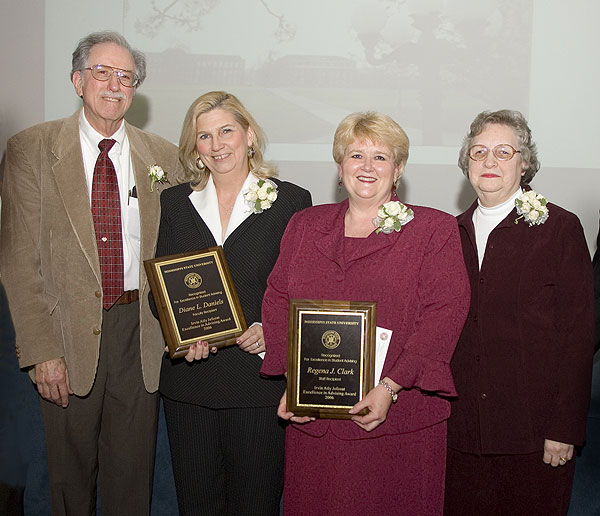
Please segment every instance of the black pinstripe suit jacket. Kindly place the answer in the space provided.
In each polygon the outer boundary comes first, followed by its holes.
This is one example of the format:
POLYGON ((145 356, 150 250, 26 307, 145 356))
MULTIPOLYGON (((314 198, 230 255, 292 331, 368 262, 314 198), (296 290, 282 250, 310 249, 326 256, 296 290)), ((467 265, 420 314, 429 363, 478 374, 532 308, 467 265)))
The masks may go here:
MULTIPOLYGON (((261 358, 241 351, 236 345, 222 350, 205 360, 189 364, 184 359, 172 360, 165 354, 161 369, 160 390, 163 395, 175 400, 213 408, 276 406, 285 388, 284 378, 268 379, 260 376, 261 358)), ((225 241, 223 247, 240 300, 243 311, 248 324, 261 321, 261 306, 267 279, 278 257, 281 238, 289 220, 294 213, 311 205, 311 197, 309 192, 293 184, 273 179, 278 187, 278 198, 269 209, 260 214, 251 214, 225 241)), ((198 250, 216 245, 214 237, 188 198, 192 190, 189 184, 183 184, 166 190, 161 194, 161 219, 156 256, 161 256, 198 250)))

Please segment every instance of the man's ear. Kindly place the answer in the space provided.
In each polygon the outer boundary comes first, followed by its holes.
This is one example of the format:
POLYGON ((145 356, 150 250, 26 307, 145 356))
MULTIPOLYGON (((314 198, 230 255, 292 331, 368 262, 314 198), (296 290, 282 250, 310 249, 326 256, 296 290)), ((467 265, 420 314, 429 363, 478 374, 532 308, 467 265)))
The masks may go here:
POLYGON ((77 71, 73 73, 72 80, 75 90, 78 96, 82 98, 83 96, 83 78, 81 74, 81 71, 77 71))

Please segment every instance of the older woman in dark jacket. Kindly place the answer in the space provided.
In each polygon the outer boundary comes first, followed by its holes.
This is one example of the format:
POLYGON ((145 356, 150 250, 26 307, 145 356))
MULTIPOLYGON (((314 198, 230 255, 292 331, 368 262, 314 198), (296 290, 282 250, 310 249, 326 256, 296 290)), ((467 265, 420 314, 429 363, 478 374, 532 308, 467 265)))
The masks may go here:
POLYGON ((452 368, 459 396, 453 404, 448 429, 448 454, 445 511, 446 515, 539 515, 550 516, 567 514, 574 469, 575 446, 583 444, 589 396, 593 345, 593 288, 590 257, 579 220, 575 215, 545 200, 527 186, 539 168, 536 149, 526 122, 520 112, 505 110, 478 114, 461 149, 459 163, 478 195, 478 200, 458 218, 464 256, 471 283, 471 309, 452 362, 452 368))

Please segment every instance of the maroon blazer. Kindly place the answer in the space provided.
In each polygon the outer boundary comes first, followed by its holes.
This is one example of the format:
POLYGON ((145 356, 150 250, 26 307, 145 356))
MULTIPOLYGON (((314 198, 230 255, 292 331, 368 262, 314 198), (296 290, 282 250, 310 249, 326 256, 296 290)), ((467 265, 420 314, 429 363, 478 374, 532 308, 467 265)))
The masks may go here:
POLYGON ((450 404, 447 397, 456 395, 449 363, 468 310, 469 290, 456 222, 450 215, 429 208, 413 207, 415 217, 398 232, 387 235, 372 233, 367 239, 344 238, 344 217, 348 207, 348 201, 339 204, 318 206, 306 209, 292 218, 282 240, 279 258, 269 278, 263 304, 262 319, 267 351, 261 372, 268 375, 281 375, 287 368, 288 302, 292 298, 368 301, 377 303, 377 325, 393 331, 382 373, 406 388, 399 393, 397 404, 391 405, 386 422, 369 434, 350 421, 319 420, 305 425, 295 425, 298 429, 312 435, 323 435, 329 427, 339 438, 358 439, 414 431, 443 421, 449 417, 450 404))
POLYGON ((490 234, 480 272, 472 216, 476 206, 476 201, 458 220, 465 260, 471 283, 471 304, 470 311, 452 362, 452 368, 459 396, 453 403, 448 432, 448 446, 465 452, 489 454, 510 454, 535 452, 543 449, 544 438, 578 446, 584 442, 587 410, 589 404, 593 346, 593 285, 591 261, 581 225, 576 215, 549 203, 549 218, 544 224, 530 227, 523 219, 515 225, 516 213, 514 209, 490 234))

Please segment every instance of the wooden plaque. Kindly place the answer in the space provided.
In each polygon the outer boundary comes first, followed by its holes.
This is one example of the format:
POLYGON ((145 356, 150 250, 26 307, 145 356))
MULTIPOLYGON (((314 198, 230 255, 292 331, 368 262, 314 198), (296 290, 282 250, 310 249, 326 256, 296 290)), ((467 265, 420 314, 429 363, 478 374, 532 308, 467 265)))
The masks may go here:
POLYGON ((373 388, 376 333, 376 303, 366 302, 290 299, 287 386, 287 409, 297 415, 328 419, 348 419, 353 416, 347 412, 373 388))
POLYGON ((234 344, 237 338, 248 328, 222 247, 218 246, 199 251, 162 257, 144 261, 145 268, 156 305, 162 330, 172 359, 184 356, 191 345, 201 339, 218 348, 234 344))

